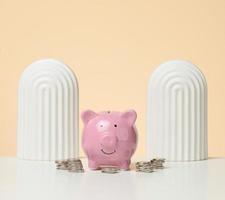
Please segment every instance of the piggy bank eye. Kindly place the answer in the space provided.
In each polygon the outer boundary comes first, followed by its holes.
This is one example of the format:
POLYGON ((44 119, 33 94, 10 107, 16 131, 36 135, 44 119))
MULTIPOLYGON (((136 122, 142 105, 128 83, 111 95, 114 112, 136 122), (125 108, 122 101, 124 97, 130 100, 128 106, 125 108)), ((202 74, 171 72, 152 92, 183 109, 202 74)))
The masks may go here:
POLYGON ((96 126, 98 130, 98 131, 102 132, 106 131, 109 127, 110 126, 110 122, 105 120, 100 120, 96 125, 96 126))
POLYGON ((114 124, 114 127, 117 127, 117 124, 114 124))

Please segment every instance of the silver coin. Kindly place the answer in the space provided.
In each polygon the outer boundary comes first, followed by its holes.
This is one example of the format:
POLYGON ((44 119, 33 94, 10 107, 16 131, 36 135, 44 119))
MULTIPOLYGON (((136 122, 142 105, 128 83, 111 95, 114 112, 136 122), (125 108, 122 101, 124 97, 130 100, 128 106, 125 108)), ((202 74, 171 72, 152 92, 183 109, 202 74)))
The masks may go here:
POLYGON ((67 162, 72 163, 80 163, 82 161, 78 159, 68 159, 67 162))
POLYGON ((158 163, 156 162, 163 163, 165 162, 165 159, 161 158, 155 158, 151 160, 151 162, 155 162, 158 163))
POLYGON ((105 170, 101 170, 102 173, 113 174, 120 172, 119 171, 105 170))
POLYGON ((121 170, 120 169, 116 167, 101 167, 101 172, 104 173, 108 173, 112 174, 117 173, 121 170))
POLYGON ((73 167, 69 166, 68 169, 83 169, 83 167, 73 167))
POLYGON ((75 166, 82 166, 82 163, 68 163, 68 165, 75 166))
POLYGON ((84 172, 83 166, 81 160, 76 158, 70 158, 66 160, 56 160, 55 162, 56 164, 56 168, 60 170, 67 170, 71 172, 80 172, 78 173, 84 172))
POLYGON ((58 170, 68 170, 68 168, 66 167, 57 167, 58 170))
POLYGON ((137 164, 135 165, 145 165, 150 163, 146 161, 140 161, 135 163, 137 164))
POLYGON ((68 166, 84 166, 81 164, 70 164, 72 163, 68 164, 68 166))
POLYGON ((65 160, 56 160, 55 162, 56 164, 60 164, 69 163, 65 160))
POLYGON ((68 164, 66 163, 60 163, 56 164, 56 166, 68 166, 68 164))

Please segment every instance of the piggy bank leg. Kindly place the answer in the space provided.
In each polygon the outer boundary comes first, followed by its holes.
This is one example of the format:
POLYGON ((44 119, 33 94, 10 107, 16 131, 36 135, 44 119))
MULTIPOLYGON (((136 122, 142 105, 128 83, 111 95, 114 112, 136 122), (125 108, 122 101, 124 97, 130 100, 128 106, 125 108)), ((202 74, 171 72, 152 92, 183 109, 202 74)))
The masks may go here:
POLYGON ((89 168, 92 170, 96 170, 100 169, 99 165, 94 161, 93 160, 89 160, 88 163, 89 168))
POLYGON ((130 160, 126 161, 125 161, 120 164, 120 166, 119 166, 121 170, 129 170, 130 162, 130 160))

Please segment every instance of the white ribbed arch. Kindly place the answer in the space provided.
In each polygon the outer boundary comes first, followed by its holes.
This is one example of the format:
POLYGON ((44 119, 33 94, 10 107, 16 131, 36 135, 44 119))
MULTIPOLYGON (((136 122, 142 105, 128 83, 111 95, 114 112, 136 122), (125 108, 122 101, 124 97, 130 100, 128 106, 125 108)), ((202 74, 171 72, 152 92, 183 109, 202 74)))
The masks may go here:
POLYGON ((170 61, 162 64, 153 72, 148 85, 148 111, 147 122, 148 126, 147 135, 148 158, 157 157, 162 157, 172 161, 180 161, 201 160, 207 158, 207 85, 204 76, 199 69, 189 62, 180 60, 170 61))
POLYGON ((40 160, 50 160, 71 158, 78 156, 78 86, 76 78, 73 72, 63 63, 52 59, 47 59, 34 62, 24 71, 21 77, 19 85, 19 102, 18 125, 18 157, 23 159, 40 160))

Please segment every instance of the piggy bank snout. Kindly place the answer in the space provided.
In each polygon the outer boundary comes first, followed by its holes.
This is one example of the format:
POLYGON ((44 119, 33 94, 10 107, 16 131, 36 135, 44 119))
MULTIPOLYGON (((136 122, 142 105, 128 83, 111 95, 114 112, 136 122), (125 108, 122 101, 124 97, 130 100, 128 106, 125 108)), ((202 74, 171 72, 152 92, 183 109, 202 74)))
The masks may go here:
POLYGON ((115 136, 108 135, 104 135, 101 140, 101 144, 102 148, 106 149, 107 150, 114 150, 116 146, 117 142, 117 137, 115 136))

